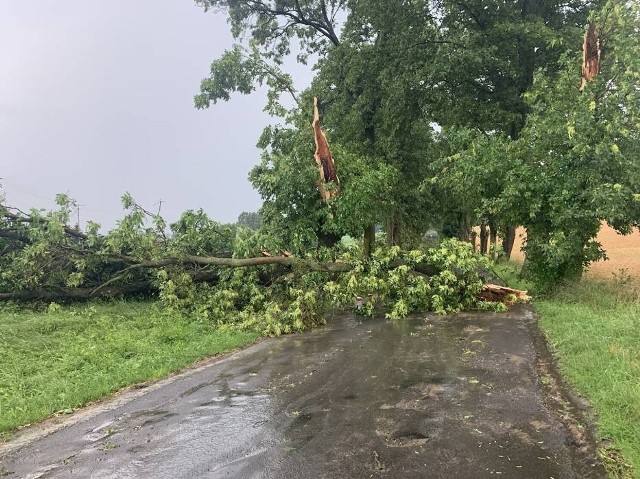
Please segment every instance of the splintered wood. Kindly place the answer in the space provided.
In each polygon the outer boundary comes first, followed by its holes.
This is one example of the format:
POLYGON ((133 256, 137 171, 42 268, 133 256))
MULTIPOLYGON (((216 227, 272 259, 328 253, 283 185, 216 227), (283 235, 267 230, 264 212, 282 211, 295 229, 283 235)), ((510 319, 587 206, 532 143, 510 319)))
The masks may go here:
POLYGON ((600 42, 597 36, 594 23, 589 23, 584 39, 583 46, 583 54, 582 77, 580 91, 583 91, 586 84, 594 79, 598 73, 600 64, 600 42))
POLYGON ((527 293, 527 291, 519 290, 487 283, 483 285, 483 290, 479 293, 479 297, 487 301, 497 302, 501 302, 507 305, 522 302, 528 302, 532 299, 527 293))
POLYGON ((339 180, 337 174, 334 160, 332 156, 326 136, 320 127, 320 122, 317 97, 314 97, 314 117, 312 125, 314 132, 315 142, 316 148, 314 157, 317 164, 320 178, 318 182, 318 189, 322 199, 326 202, 332 197, 337 196, 339 192, 339 180), (327 186, 329 182, 333 183, 333 188, 328 188, 327 186))

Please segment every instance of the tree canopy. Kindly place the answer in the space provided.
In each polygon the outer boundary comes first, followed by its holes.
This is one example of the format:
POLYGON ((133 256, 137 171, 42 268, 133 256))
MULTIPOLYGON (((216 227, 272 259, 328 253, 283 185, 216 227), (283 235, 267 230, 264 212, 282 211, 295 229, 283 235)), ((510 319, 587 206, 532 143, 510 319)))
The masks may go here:
POLYGON ((638 65, 633 55, 638 24, 637 5, 622 0, 561 2, 544 0, 514 2, 361 0, 356 1, 202 2, 205 7, 226 11, 235 38, 249 38, 250 55, 230 60, 226 54, 212 64, 212 76, 205 80, 195 105, 203 107, 236 91, 248 94, 257 83, 269 84, 267 110, 281 114, 284 122, 266 129, 259 143, 264 150, 263 161, 249 175, 264 200, 263 215, 286 242, 309 247, 325 234, 357 234, 375 224, 384 226, 389 244, 414 244, 431 225, 468 240, 473 224, 499 231, 506 244, 512 243, 515 225, 527 227, 528 271, 541 281, 558 281, 580 273, 589 262, 603 257, 594 240, 601 221, 608 221, 622 233, 637 223, 637 162, 633 157, 638 125, 635 121, 638 65), (320 99, 323 121, 332 145, 345 192, 331 205, 322 204, 314 190, 309 123, 313 95, 320 99), (602 51, 601 71, 583 93, 578 90, 583 38, 587 25, 592 25, 602 51), (282 71, 284 59, 295 51, 299 62, 315 61, 315 77, 308 91, 295 92, 292 78, 282 71), (293 96, 297 104, 287 110, 277 101, 282 92, 293 96))
POLYGON ((172 224, 123 195, 124 216, 113 230, 102 235, 97 224, 70 226, 74 199, 60 194, 56 211, 22 211, 0 202, 0 299, 57 299, 119 294, 155 294, 169 312, 178 310, 220 322, 230 321, 271 334, 298 330, 321 319, 322 308, 357 304, 367 315, 382 311, 394 318, 425 309, 447 312, 466 307, 497 307, 477 297, 483 282, 478 272, 489 265, 469 244, 450 239, 428 249, 421 238, 430 227, 469 242, 472 226, 479 226, 483 243, 500 235, 507 245, 516 225, 527 229, 525 272, 542 288, 579 276, 590 263, 605 256, 595 238, 603 220, 624 234, 640 224, 640 59, 640 6, 625 0, 556 2, 543 0, 498 1, 314 0, 200 0, 201 7, 227 14, 235 42, 213 65, 194 100, 198 109, 231 99, 233 93, 251 94, 259 84, 268 86, 265 109, 277 117, 257 140, 263 155, 248 177, 264 201, 259 213, 241 213, 236 224, 223 226, 200 211, 188 211, 172 224), (288 57, 313 64, 314 82, 300 92, 286 69, 288 57), (327 140, 335 171, 318 170, 316 145, 319 135, 327 140), (589 57, 588 76, 580 75, 585 58, 589 57))

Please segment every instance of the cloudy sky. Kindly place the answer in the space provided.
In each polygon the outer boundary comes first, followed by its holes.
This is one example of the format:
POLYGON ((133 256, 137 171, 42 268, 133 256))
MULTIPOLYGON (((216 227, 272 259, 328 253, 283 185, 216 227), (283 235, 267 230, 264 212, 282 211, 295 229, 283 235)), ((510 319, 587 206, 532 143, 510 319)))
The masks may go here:
POLYGON ((129 191, 139 204, 154 210, 161 199, 163 216, 173 221, 182 210, 203 208, 213 219, 233 223, 241 211, 256 211, 261 200, 246 178, 250 168, 259 161, 260 153, 254 146, 262 128, 271 120, 262 111, 264 96, 258 93, 251 96, 233 96, 231 101, 200 111, 193 109, 193 97, 212 60, 233 43, 223 13, 204 12, 190 0, 0 0, 0 179, 7 204, 21 208, 50 207, 56 193, 67 193, 79 202, 82 223, 91 218, 110 228, 121 215, 120 196, 129 191))

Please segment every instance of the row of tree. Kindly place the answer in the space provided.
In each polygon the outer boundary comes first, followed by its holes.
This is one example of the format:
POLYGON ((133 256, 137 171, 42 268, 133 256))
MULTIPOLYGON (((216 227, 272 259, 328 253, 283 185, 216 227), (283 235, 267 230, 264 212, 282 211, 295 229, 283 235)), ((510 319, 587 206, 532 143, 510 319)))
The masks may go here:
POLYGON ((604 255, 595 239, 602 220, 624 233, 640 222, 640 58, 640 8, 634 1, 612 0, 556 2, 547 0, 490 1, 360 0, 201 0, 203 6, 226 12, 238 43, 215 61, 196 98, 197 108, 230 98, 232 92, 251 93, 261 83, 268 87, 266 109, 281 120, 265 129, 259 141, 264 155, 248 176, 264 200, 260 213, 242 213, 236 225, 220 225, 201 211, 187 211, 173 224, 139 206, 129 194, 122 197, 126 215, 105 235, 90 221, 84 231, 69 226, 74 200, 60 194, 56 211, 21 211, 0 203, 0 299, 60 299, 131 293, 157 295, 169 311, 177 309, 220 321, 237 318, 270 334, 299 329, 321 317, 324 307, 360 304, 369 315, 385 308, 394 318, 418 310, 454 311, 464 307, 494 307, 477 301, 482 282, 477 272, 487 265, 462 243, 447 241, 429 250, 413 250, 427 229, 437 224, 442 232, 466 241, 477 224, 485 243, 500 236, 508 256, 516 226, 527 227, 527 274, 543 287, 580 275, 586 265, 604 255), (307 90, 298 93, 283 66, 293 51, 301 62, 314 62, 315 79, 307 90), (386 249, 375 249, 377 227, 385 229, 386 249), (360 246, 338 241, 345 235, 363 239, 360 246))
POLYGON ((229 98, 234 91, 249 95, 259 84, 268 86, 266 111, 281 118, 280 123, 266 128, 259 142, 264 158, 250 173, 250 179, 264 200, 261 214, 266 228, 286 247, 297 253, 347 234, 364 238, 366 252, 374 225, 384 225, 389 244, 412 245, 432 224, 461 239, 468 239, 474 225, 501 237, 506 256, 510 255, 516 226, 526 226, 527 273, 540 284, 550 284, 580 275, 586 265, 605 256, 595 238, 603 220, 625 234, 640 221, 639 101, 639 5, 628 0, 518 0, 514 1, 456 0, 199 0, 203 7, 226 13, 237 43, 211 64, 211 75, 204 80, 194 102, 199 109, 229 98), (323 124, 329 138, 341 183, 341 193, 324 202, 317 191, 317 170, 313 161, 313 131, 309 128, 314 96, 319 97, 323 124), (294 55, 300 63, 315 62, 313 85, 301 92, 296 91, 291 76, 282 70, 287 58, 294 55), (589 24, 593 38, 590 83, 580 86, 584 34, 589 24), (294 107, 284 107, 283 94, 293 100, 294 107))

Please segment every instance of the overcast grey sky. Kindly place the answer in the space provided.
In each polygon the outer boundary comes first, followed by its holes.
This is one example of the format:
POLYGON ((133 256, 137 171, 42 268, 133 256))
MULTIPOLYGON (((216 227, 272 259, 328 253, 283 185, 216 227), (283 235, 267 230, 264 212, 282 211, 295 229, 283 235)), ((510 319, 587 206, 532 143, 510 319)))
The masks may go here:
POLYGON ((262 111, 265 95, 235 96, 229 101, 199 112, 193 108, 193 95, 198 92, 200 80, 207 75, 211 61, 232 44, 224 14, 205 12, 189 0, 0 0, 0 176, 7 204, 21 208, 50 207, 56 192, 68 193, 81 204, 81 220, 93 219, 110 228, 121 215, 120 196, 127 190, 146 208, 153 209, 163 199, 162 212, 167 219, 174 221, 183 210, 203 208, 213 219, 233 223, 241 211, 256 211, 261 200, 246 178, 250 168, 259 161, 260 153, 254 146, 263 127, 271 120, 262 111))

